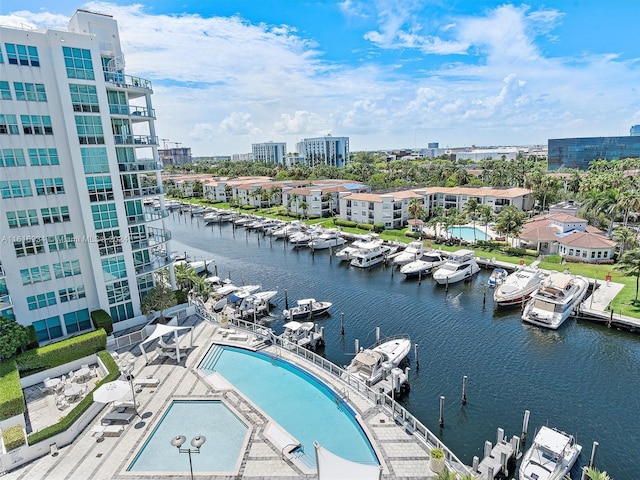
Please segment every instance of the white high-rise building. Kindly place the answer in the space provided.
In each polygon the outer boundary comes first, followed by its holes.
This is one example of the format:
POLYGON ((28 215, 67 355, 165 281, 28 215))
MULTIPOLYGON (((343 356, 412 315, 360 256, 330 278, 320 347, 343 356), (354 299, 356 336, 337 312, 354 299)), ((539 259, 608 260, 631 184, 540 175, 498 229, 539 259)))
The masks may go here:
POLYGON ((141 320, 140 299, 153 285, 153 271, 170 264, 168 242, 170 236, 163 224, 165 212, 151 94, 151 82, 125 74, 117 22, 110 16, 78 10, 70 21, 67 31, 0 28, 0 263, 0 315, 13 318, 23 325, 33 325, 42 343, 93 328, 89 313, 100 308, 110 313, 117 331, 141 320))
POLYGON ((287 153, 286 148, 286 142, 266 142, 264 143, 260 143, 252 144, 252 160, 256 162, 275 163, 284 164, 287 153))
POLYGON ((334 137, 328 134, 327 136, 315 138, 307 138, 298 143, 297 147, 299 155, 305 159, 306 164, 312 167, 323 164, 331 166, 342 167, 348 164, 350 159, 349 146, 349 137, 334 137))

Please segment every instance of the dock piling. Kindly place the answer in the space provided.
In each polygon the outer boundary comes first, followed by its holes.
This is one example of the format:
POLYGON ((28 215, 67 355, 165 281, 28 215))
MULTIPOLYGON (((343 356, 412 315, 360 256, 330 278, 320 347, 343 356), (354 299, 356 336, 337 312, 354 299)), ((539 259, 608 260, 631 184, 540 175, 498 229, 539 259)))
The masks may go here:
POLYGON ((378 325, 375 330, 376 339, 376 343, 377 345, 380 341, 380 328, 378 325))
POLYGON ((483 308, 486 304, 486 293, 487 289, 486 285, 483 289, 483 308))
POLYGON ((290 309, 289 308, 288 300, 287 289, 284 289, 285 307, 286 310, 290 309))
POLYGON ((529 410, 525 410, 522 429, 521 438, 521 446, 520 450, 523 452, 526 444, 526 439, 528 427, 528 424, 530 416, 530 412, 529 410))
POLYGON ((345 333, 344 322, 344 312, 341 312, 341 331, 340 333, 343 337, 345 333))
POLYGON ((448 292, 449 282, 449 277, 447 277, 446 280, 445 288, 445 292, 448 292))
POLYGON ((466 405, 467 401, 466 391, 467 377, 468 379, 467 375, 465 375, 463 376, 462 395, 461 399, 462 405, 466 405))
POLYGON ((444 396, 440 396, 440 400, 439 427, 442 428, 444 427, 444 404, 445 398, 444 396))
POLYGON ((359 351, 359 340, 356 338, 354 341, 354 344, 356 355, 359 351))
POLYGON ((419 369, 419 364, 418 349, 418 345, 417 342, 414 346, 415 365, 416 371, 420 370, 419 369))
MULTIPOLYGON (((593 443, 592 450, 589 462, 587 466, 588 467, 594 467, 595 463, 595 457, 598 449, 599 443, 600 442, 594 441, 593 443)), ((582 472, 581 479, 582 480, 586 480, 587 478, 586 472, 586 468, 584 468, 582 472)))

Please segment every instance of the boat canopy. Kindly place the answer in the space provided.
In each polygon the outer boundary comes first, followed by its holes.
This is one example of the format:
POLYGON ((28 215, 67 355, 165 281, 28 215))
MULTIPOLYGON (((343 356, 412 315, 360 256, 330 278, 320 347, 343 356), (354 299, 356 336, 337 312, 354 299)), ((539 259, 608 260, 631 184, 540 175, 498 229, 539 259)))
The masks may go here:
POLYGON ((375 366, 378 362, 382 360, 382 354, 378 352, 371 350, 363 350, 357 354, 354 360, 359 363, 368 366, 375 366))
POLYGON ((571 443, 571 437, 562 432, 543 426, 535 438, 535 442, 542 447, 558 455, 562 454, 567 446, 571 443))

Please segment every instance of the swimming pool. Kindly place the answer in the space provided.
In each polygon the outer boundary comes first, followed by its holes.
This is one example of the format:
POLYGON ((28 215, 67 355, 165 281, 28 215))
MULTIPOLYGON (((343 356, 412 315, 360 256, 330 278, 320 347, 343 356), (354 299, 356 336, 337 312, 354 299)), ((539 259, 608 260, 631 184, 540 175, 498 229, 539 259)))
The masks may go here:
POLYGON ((204 435, 207 441, 202 445, 200 454, 191 455, 194 472, 235 472, 247 439, 248 426, 220 400, 173 400, 127 469, 132 472, 189 472, 189 462, 185 455, 180 455, 176 448, 171 444, 171 440, 178 435, 183 435, 188 439, 183 448, 192 448, 189 442, 198 435, 204 435))
POLYGON ((486 233, 477 228, 466 226, 452 226, 454 227, 449 227, 448 231, 453 237, 460 238, 467 241, 472 242, 475 240, 485 240, 489 239, 486 233), (475 239, 474 236, 474 229, 475 231, 475 239))
POLYGON ((279 425, 302 444, 308 464, 315 466, 315 451, 313 445, 314 440, 335 454, 352 461, 369 464, 380 464, 368 439, 355 417, 355 413, 350 406, 332 390, 310 374, 299 367, 280 358, 274 358, 264 353, 230 347, 214 345, 203 360, 199 368, 207 375, 216 371, 232 384, 279 425))

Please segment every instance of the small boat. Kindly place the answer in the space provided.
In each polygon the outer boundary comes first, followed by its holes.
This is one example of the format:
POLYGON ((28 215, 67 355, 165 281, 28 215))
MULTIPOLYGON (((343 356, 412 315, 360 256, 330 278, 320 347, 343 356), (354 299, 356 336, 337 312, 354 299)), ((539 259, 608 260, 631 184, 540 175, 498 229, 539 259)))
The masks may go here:
POLYGON ((508 276, 508 272, 504 269, 500 267, 496 267, 498 268, 494 268, 488 280, 488 287, 495 287, 503 284, 507 276, 508 276))
POLYGON ((363 268, 367 268, 375 266, 384 262, 391 253, 392 252, 392 248, 377 241, 372 241, 361 246, 359 250, 354 253, 350 265, 356 267, 363 268))
POLYGON ((402 252, 398 254, 394 257, 393 262, 395 265, 402 266, 417 260, 421 258, 424 252, 424 245, 422 241, 411 241, 402 252))
POLYGON ((308 247, 310 243, 319 233, 316 229, 311 229, 309 230, 303 230, 293 234, 288 237, 289 244, 294 247, 308 247))
POLYGON ((497 286, 494 292, 494 301, 498 306, 503 307, 521 305, 538 287, 547 274, 535 267, 527 266, 523 266, 507 276, 502 284, 497 286))
POLYGON ((272 232, 272 236, 275 238, 287 238, 294 234, 302 231, 305 227, 300 223, 295 221, 286 224, 277 229, 272 232))
POLYGON ((349 245, 336 252, 335 256, 342 261, 351 261, 355 253, 364 245, 371 242, 382 244, 383 240, 379 239, 375 239, 371 236, 367 235, 362 237, 355 240, 349 245))
POLYGON ((187 265, 194 269, 195 273, 199 275, 208 271, 209 268, 214 266, 213 260, 197 261, 178 260, 174 262, 174 266, 181 265, 187 265))
POLYGON ((309 248, 316 250, 332 248, 338 247, 343 245, 346 243, 346 239, 342 237, 339 230, 335 229, 328 229, 318 235, 309 242, 309 248))
POLYGON ((205 224, 218 223, 220 220, 220 213, 217 211, 207 212, 203 217, 203 220, 205 224))
POLYGON ((462 249, 451 253, 446 262, 433 272, 433 277, 436 282, 441 285, 448 284, 452 284, 470 278, 475 274, 479 272, 480 268, 475 259, 474 251, 466 249, 462 249))
POLYGON ((374 385, 391 373, 392 370, 398 366, 411 350, 411 341, 409 337, 402 336, 394 339, 388 340, 366 349, 361 349, 345 369, 348 374, 354 375, 369 386, 374 385))
POLYGON ((573 312, 586 295, 589 285, 587 280, 582 277, 557 272, 552 274, 540 284, 538 288, 531 296, 522 314, 522 320, 535 325, 552 329, 558 329, 573 312))
POLYGON ((536 435, 530 448, 524 453, 519 472, 519 480, 561 480, 568 474, 581 452, 582 448, 575 440, 573 436, 550 427, 542 426, 536 435))
POLYGON ((290 309, 283 310, 283 315, 285 319, 292 320, 298 320, 307 319, 327 313, 332 304, 331 302, 321 302, 309 297, 308 299, 299 299, 296 306, 290 309))
MULTIPOLYGON (((324 344, 323 333, 317 329, 315 324, 312 322, 305 322, 291 321, 284 324, 284 332, 280 337, 284 340, 299 346, 315 349, 316 347, 324 344)), ((285 346, 287 345, 285 341, 285 346)))
POLYGON ((422 258, 406 264, 400 268, 400 272, 408 278, 424 276, 431 274, 434 270, 445 263, 446 259, 442 253, 442 252, 434 250, 423 254, 422 258))

